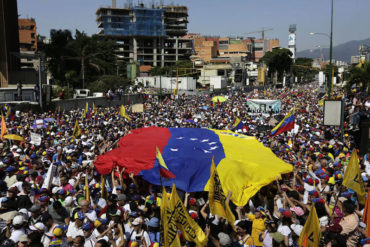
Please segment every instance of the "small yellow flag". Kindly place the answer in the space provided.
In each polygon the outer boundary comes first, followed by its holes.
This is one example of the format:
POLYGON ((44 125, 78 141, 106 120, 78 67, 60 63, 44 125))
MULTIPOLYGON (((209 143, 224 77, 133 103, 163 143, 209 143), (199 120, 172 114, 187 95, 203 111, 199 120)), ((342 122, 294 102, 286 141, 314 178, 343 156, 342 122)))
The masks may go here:
POLYGON ((174 217, 172 217, 174 211, 173 209, 169 203, 167 193, 164 187, 163 186, 162 195, 162 202, 160 207, 161 211, 161 234, 163 242, 163 246, 166 247, 172 246, 175 247, 179 247, 181 246, 178 234, 178 229, 174 217))
POLYGON ((90 203, 90 196, 89 185, 87 177, 87 173, 85 176, 85 200, 89 201, 90 203))
POLYGON ((78 138, 81 136, 81 132, 77 119, 76 120, 74 127, 72 136, 77 139, 78 138))
POLYGON ((319 244, 321 236, 321 231, 319 221, 315 207, 316 206, 312 206, 309 215, 300 235, 298 242, 298 246, 311 247, 315 247, 319 246, 319 244))
POLYGON ((82 119, 85 119, 88 111, 88 102, 86 102, 86 105, 82 115, 82 119))
POLYGON ((97 109, 93 101, 93 114, 96 115, 97 113, 97 109))
POLYGON ((361 174, 359 165, 359 161, 356 150, 354 149, 351 156, 350 160, 344 174, 343 182, 342 184, 348 188, 354 190, 356 193, 360 204, 364 205, 365 203, 365 189, 363 184, 363 180, 361 174))
POLYGON ((125 107, 122 105, 120 109, 120 111, 119 115, 126 118, 128 120, 132 120, 130 118, 126 113, 125 107))
POLYGON ((218 175, 217 170, 214 163, 214 157, 212 160, 211 170, 211 174, 209 184, 209 202, 210 210, 213 215, 217 215, 224 218, 228 221, 231 226, 234 226, 235 218, 235 217, 226 201, 226 197, 222 188, 221 182, 218 175))
POLYGON ((101 198, 107 199, 107 193, 105 185, 105 179, 103 175, 101 175, 101 198))
POLYGON ((1 125, 1 140, 5 139, 4 138, 4 135, 8 134, 7 133, 7 129, 4 117, 2 114, 1 125))
POLYGON ((191 218, 179 197, 177 193, 175 185, 173 184, 170 202, 170 206, 173 210, 173 216, 171 216, 175 218, 177 228, 180 230, 186 240, 193 242, 198 246, 204 246, 207 244, 208 240, 202 229, 199 226, 194 220, 195 219, 191 218))

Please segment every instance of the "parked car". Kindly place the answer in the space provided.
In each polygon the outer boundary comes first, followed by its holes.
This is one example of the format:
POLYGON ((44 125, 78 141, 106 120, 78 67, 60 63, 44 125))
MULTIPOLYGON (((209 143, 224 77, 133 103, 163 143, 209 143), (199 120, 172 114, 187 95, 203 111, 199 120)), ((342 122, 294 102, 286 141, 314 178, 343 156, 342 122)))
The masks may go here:
POLYGON ((75 89, 74 91, 73 98, 85 98, 91 96, 90 90, 88 89, 75 89))

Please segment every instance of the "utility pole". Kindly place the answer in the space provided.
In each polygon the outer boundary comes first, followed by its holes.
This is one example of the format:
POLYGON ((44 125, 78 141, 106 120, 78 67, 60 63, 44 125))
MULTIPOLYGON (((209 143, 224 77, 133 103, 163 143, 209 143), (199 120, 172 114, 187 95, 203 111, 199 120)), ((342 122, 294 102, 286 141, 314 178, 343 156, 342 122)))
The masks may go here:
POLYGON ((331 0, 331 24, 330 41, 330 53, 329 70, 330 72, 329 73, 328 87, 328 96, 330 100, 332 88, 332 79, 333 81, 332 73, 330 73, 331 72, 333 71, 332 57, 333 49, 332 39, 333 37, 333 5, 334 0, 331 0))
POLYGON ((41 68, 42 64, 42 62, 41 53, 39 56, 39 104, 41 109, 43 108, 42 101, 42 66, 41 68))

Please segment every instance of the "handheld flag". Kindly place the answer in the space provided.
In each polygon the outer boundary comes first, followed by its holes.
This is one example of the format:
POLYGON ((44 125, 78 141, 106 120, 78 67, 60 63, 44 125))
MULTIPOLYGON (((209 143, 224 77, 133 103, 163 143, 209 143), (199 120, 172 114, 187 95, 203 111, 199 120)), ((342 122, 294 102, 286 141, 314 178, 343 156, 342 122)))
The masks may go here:
POLYGON ((5 139, 4 138, 4 135, 8 134, 7 133, 7 129, 5 121, 4 116, 2 116, 1 123, 1 140, 5 139))
POLYGON ((246 127, 242 121, 241 121, 238 117, 235 121, 234 125, 233 125, 235 129, 235 130, 239 130, 246 129, 246 127))
POLYGON ((122 105, 120 109, 120 111, 119 115, 126 118, 128 120, 132 120, 130 118, 126 113, 125 107, 122 105))
POLYGON ((76 120, 74 127, 72 136, 77 139, 78 138, 81 136, 81 132, 77 119, 76 120))
MULTIPOLYGON (((370 191, 367 192, 367 193, 365 206, 363 214, 363 221, 367 226, 370 225, 370 191)), ((367 236, 365 237, 369 238, 370 236, 370 227, 367 227, 367 236)))
POLYGON ((343 182, 342 184, 348 188, 354 190, 356 193, 360 204, 363 205, 365 204, 365 191, 359 165, 359 161, 356 150, 354 149, 351 156, 350 160, 344 174, 343 182))
POLYGON ((294 109, 290 111, 279 124, 275 126, 272 130, 270 134, 270 136, 275 136, 280 134, 291 130, 294 128, 295 114, 295 109, 294 109))
POLYGON ((214 157, 212 160, 211 170, 211 174, 209 184, 209 202, 210 210, 213 215, 217 215, 224 218, 228 221, 231 226, 234 226, 235 218, 235 217, 226 201, 226 197, 222 188, 221 182, 218 175, 217 170, 214 163, 214 157))
POLYGON ((91 110, 89 107, 88 110, 86 114, 86 117, 89 121, 91 118, 91 110))
POLYGON ((298 92, 297 97, 301 97, 303 94, 303 90, 302 90, 298 92))
POLYGON ((105 179, 103 175, 101 175, 101 198, 107 199, 107 193, 105 185, 105 179))
POLYGON ((88 110, 88 102, 86 102, 86 105, 82 115, 83 120, 85 118, 87 118, 88 110))
POLYGON ((160 207, 161 213, 160 211, 161 219, 161 238, 163 242, 163 246, 167 247, 171 246, 176 247, 181 247, 181 246, 178 234, 178 230, 175 219, 173 216, 174 211, 169 202, 168 199, 167 193, 164 187, 163 186, 162 195, 162 202, 160 207))
POLYGON ((85 176, 85 200, 89 201, 90 203, 90 196, 89 185, 87 177, 87 173, 85 176))
POLYGON ((97 113, 97 109, 94 103, 93 104, 93 115, 96 115, 97 113))
POLYGON ((156 147, 156 157, 158 161, 159 165, 159 172, 161 177, 169 179, 172 179, 176 177, 172 172, 170 172, 164 161, 164 160, 158 147, 156 147))
POLYGON ((312 206, 308 217, 300 235, 298 242, 298 246, 311 247, 315 247, 319 246, 319 245, 321 234, 320 226, 315 206, 312 206))
POLYGON ((186 240, 194 242, 198 246, 205 246, 208 240, 205 235, 203 231, 190 215, 188 213, 177 193, 175 185, 173 183, 170 203, 170 207, 173 209, 172 216, 175 220, 175 223, 177 227, 181 232, 186 240))
POLYGON ((287 96, 288 92, 288 90, 285 90, 280 96, 281 99, 285 98, 287 96))
POLYGON ((169 96, 168 98, 167 96, 163 102, 164 104, 168 104, 170 100, 169 96))

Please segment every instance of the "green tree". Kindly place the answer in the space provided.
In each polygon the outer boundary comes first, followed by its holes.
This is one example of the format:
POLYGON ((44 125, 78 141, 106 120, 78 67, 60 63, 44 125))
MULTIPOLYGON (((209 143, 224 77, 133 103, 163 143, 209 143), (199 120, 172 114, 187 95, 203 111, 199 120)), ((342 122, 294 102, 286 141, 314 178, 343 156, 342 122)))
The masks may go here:
POLYGON ((349 90, 353 84, 361 85, 363 91, 370 90, 369 88, 370 82, 370 62, 366 62, 360 66, 354 66, 349 69, 348 78, 348 82, 347 84, 349 90))
POLYGON ((292 57, 291 59, 292 54, 290 50, 288 49, 283 48, 281 49, 275 49, 270 52, 268 52, 262 57, 260 61, 265 63, 269 68, 269 72, 270 76, 274 73, 277 72, 278 74, 278 78, 281 79, 284 73, 290 71, 291 66, 293 62, 292 57))
POLYGON ((67 47, 68 43, 73 40, 71 32, 68 30, 58 30, 52 29, 50 32, 50 44, 45 44, 40 48, 45 49, 43 51, 48 59, 48 68, 51 73, 56 81, 62 85, 65 80, 65 71, 73 69, 73 65, 66 63, 63 59, 63 57, 70 53, 67 47))
POLYGON ((297 58, 294 63, 293 68, 293 74, 297 77, 299 82, 301 83, 306 82, 311 82, 314 78, 317 73, 317 71, 318 69, 312 67, 312 65, 313 59, 309 58, 297 58))
POLYGON ((88 90, 89 88, 91 92, 106 92, 110 89, 114 90, 115 89, 119 89, 117 88, 122 87, 124 89, 131 84, 129 79, 114 75, 101 75, 97 80, 93 82, 88 85, 88 90))
POLYGON ((119 74, 125 75, 126 68, 120 67, 120 63, 117 62, 115 54, 116 43, 108 37, 95 35, 91 37, 77 30, 74 38, 69 30, 51 30, 51 42, 42 46, 49 62, 49 70, 59 85, 64 86, 71 85, 75 88, 85 87, 86 82, 94 82, 102 75, 117 75, 117 69, 123 72, 119 74))
POLYGON ((64 59, 68 61, 75 61, 79 63, 79 73, 81 78, 82 84, 82 88, 86 87, 85 86, 85 81, 87 72, 88 72, 90 81, 94 76, 104 74, 113 74, 116 70, 116 57, 114 54, 115 43, 100 36, 95 36, 89 37, 83 32, 76 30, 75 40, 69 42, 68 47, 73 55, 69 56, 65 56, 64 59))

